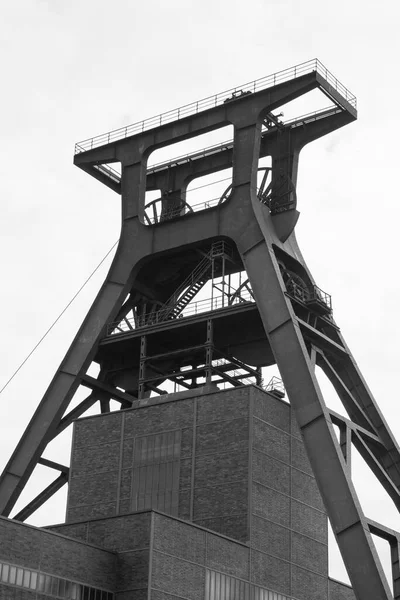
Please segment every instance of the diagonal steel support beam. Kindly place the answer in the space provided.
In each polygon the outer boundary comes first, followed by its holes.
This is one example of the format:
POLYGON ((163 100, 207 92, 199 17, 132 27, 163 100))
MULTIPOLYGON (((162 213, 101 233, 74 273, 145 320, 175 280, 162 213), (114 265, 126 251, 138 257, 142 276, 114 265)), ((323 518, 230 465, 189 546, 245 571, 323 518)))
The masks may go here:
POLYGON ((69 471, 69 467, 47 459, 43 457, 39 459, 38 464, 40 464, 61 472, 61 473, 65 473, 68 477, 69 471))
POLYGON ((398 532, 388 528, 368 518, 367 522, 371 533, 387 541, 390 545, 392 569, 393 593, 394 600, 400 600, 400 535, 398 532))
POLYGON ((332 422, 340 427, 343 424, 349 429, 358 433, 365 438, 370 440, 380 446, 383 451, 385 446, 378 436, 347 418, 332 410, 333 409, 328 409, 332 422))
POLYGON ((331 382, 334 387, 346 410, 351 417, 358 424, 372 432, 377 433, 373 425, 356 399, 347 387, 334 368, 324 352, 318 352, 317 363, 331 382))
MULTIPOLYGON (((366 519, 362 512, 352 481, 316 378, 314 357, 308 354, 310 343, 327 354, 332 365, 343 384, 367 418, 359 425, 373 431, 385 445, 383 465, 388 476, 395 484, 398 465, 398 447, 354 363, 345 344, 337 331, 334 339, 297 318, 284 284, 276 257, 277 250, 313 281, 303 260, 293 232, 299 213, 293 209, 272 216, 267 206, 259 202, 257 195, 257 172, 259 164, 263 118, 274 109, 310 91, 321 87, 346 110, 346 99, 339 99, 316 71, 259 91, 255 90, 239 101, 218 104, 205 111, 156 127, 77 155, 74 162, 81 166, 94 168, 103 162, 117 161, 121 162, 122 232, 118 250, 109 273, 94 303, 0 480, 0 513, 9 514, 48 442, 60 426, 72 397, 81 383, 97 392, 115 394, 114 388, 85 375, 96 354, 107 323, 113 322, 142 272, 174 254, 183 259, 187 247, 203 248, 211 240, 229 239, 235 244, 245 265, 266 335, 280 372, 301 432, 314 474, 358 600, 389 600, 392 596, 381 568, 366 519), (147 157, 154 149, 223 127, 228 124, 234 125, 232 194, 220 206, 149 226, 145 225, 144 209, 146 186, 147 157)), ((273 167, 285 163, 291 183, 296 186, 298 160, 301 148, 316 135, 317 125, 309 136, 306 123, 301 135, 294 135, 278 157, 280 143, 265 149, 273 158, 273 167)), ((353 107, 347 111, 353 119, 356 115, 353 107)), ((354 432, 372 449, 360 432, 354 432)), ((179 361, 180 355, 175 353, 173 359, 179 361)), ((322 127, 327 133, 327 120, 322 127)))
POLYGON ((65 430, 72 422, 78 418, 94 405, 98 400, 97 396, 93 393, 92 393, 77 406, 64 416, 60 421, 51 439, 53 439, 65 430))
POLYGON ((346 349, 323 333, 313 327, 301 319, 297 318, 298 322, 301 328, 304 338, 319 348, 325 350, 330 353, 341 356, 346 354, 346 349))
POLYGON ((46 502, 50 498, 60 489, 68 482, 68 475, 64 472, 48 486, 33 500, 13 518, 18 521, 24 521, 28 518, 46 502))
POLYGON ((126 403, 132 404, 138 400, 134 397, 114 387, 103 382, 88 375, 84 375, 81 381, 82 385, 98 391, 107 393, 111 397, 118 401, 126 403))
POLYGON ((376 451, 372 451, 368 444, 366 442, 361 436, 359 432, 355 432, 352 438, 353 443, 356 448, 378 480, 391 498, 399 511, 400 509, 400 492, 382 465, 382 449, 380 452, 380 458, 376 451))

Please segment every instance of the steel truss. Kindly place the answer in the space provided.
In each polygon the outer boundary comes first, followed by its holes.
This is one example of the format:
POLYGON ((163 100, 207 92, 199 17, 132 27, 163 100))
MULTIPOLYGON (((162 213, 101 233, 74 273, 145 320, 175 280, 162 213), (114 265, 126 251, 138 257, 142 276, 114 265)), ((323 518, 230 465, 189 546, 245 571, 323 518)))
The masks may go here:
MULTIPOLYGON (((230 368, 241 363, 259 384, 259 366, 276 362, 293 408, 317 482, 356 595, 359 600, 386 600, 393 597, 385 580, 371 535, 377 534, 391 543, 395 599, 400 597, 399 534, 369 520, 362 512, 350 475, 351 445, 356 447, 398 508, 400 505, 400 455, 398 447, 332 317, 331 306, 314 281, 300 253, 293 231, 299 214, 295 208, 295 191, 299 152, 304 145, 356 119, 355 104, 317 70, 298 75, 295 69, 293 78, 251 93, 237 96, 179 120, 88 149, 80 147, 74 163, 116 191, 122 191, 123 224, 118 249, 107 278, 0 479, 0 513, 9 515, 37 463, 45 464, 43 453, 48 443, 98 400, 103 411, 109 410, 109 398, 119 401, 122 408, 138 404, 153 388, 160 392, 163 379, 170 378, 191 389, 198 376, 206 381, 225 380, 230 368), (108 324, 123 320, 130 309, 139 310, 151 302, 156 312, 181 285, 213 242, 227 240, 245 269, 258 312, 254 318, 254 303, 229 306, 203 318, 207 331, 197 335, 201 317, 179 318, 148 326, 148 332, 134 328, 120 336, 106 336, 108 324), (145 224, 144 203, 146 189, 168 190, 173 176, 175 190, 182 192, 190 179, 233 166, 232 191, 222 204, 197 212, 183 212, 172 219, 158 219, 154 225, 145 224), (146 176, 147 157, 152 150, 229 124, 233 124, 235 132, 233 146, 172 164, 146 176), (278 107, 317 88, 335 102, 334 107, 316 118, 283 124, 270 118, 278 107), (147 348, 150 332, 157 341, 174 328, 187 327, 200 342, 183 349, 183 358, 192 353, 191 368, 184 372, 185 359, 161 365, 164 349, 158 354, 147 348), (347 419, 327 409, 314 373, 317 364, 330 379, 348 414, 347 419), (257 195, 257 175, 260 156, 272 155, 272 184, 265 204, 257 195), (67 410, 77 389, 83 385, 92 391, 74 410, 67 410), (249 328, 250 321, 254 326, 246 347, 236 344, 234 353, 226 352, 249 328), (157 278, 167 261, 174 273, 173 283, 157 278), (100 374, 96 379, 86 374, 93 360, 100 364, 100 374), (236 333, 225 324, 246 321, 246 325, 236 333), (257 322, 265 329, 252 355, 251 350, 256 343, 257 322), (109 163, 121 162, 121 177, 115 175, 109 163), (137 360, 130 363, 130 344, 135 344, 137 360), (225 355, 220 365, 215 360, 214 347, 225 355), (212 330, 219 325, 219 344, 213 342, 212 330), (239 360, 240 348, 251 360, 239 360), (334 425, 340 428, 340 440, 335 436, 334 425)), ((47 462, 47 467, 59 469, 60 475, 51 486, 16 516, 24 519, 66 481, 66 467, 47 462)), ((168 214, 168 193, 164 197, 163 214, 168 214)), ((230 384, 235 385, 242 379, 233 377, 230 384)), ((171 198, 173 210, 177 199, 171 198)))

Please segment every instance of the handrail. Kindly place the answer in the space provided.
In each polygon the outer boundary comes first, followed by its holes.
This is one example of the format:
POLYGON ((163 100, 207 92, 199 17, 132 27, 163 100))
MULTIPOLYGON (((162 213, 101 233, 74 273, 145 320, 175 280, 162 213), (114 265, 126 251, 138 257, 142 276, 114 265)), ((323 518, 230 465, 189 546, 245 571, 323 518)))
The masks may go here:
MULTIPOLYGON (((255 377, 255 375, 251 375, 248 373, 241 373, 239 369, 232 367, 231 369, 224 371, 224 373, 235 379, 240 383, 247 385, 255 384, 253 383, 255 382, 251 380, 250 377, 255 377)), ((229 360, 225 358, 220 359, 213 359, 212 364, 213 367, 225 366, 230 364, 229 360)), ((219 383, 228 383, 230 382, 221 382, 219 383)))
POLYGON ((287 293, 296 300, 300 300, 306 304, 315 301, 324 305, 326 305, 326 308, 332 311, 332 300, 331 295, 324 291, 316 285, 314 284, 308 287, 300 285, 298 282, 293 279, 291 279, 286 283, 287 293))
POLYGON ((279 377, 275 376, 273 376, 266 386, 264 386, 265 391, 270 392, 277 392, 283 396, 285 395, 285 388, 283 382, 279 377))
MULTIPOLYGON (((203 158, 224 150, 233 150, 233 138, 224 142, 220 142, 209 146, 195 152, 183 154, 168 160, 157 163, 147 168, 147 175, 151 175, 171 166, 176 166, 183 163, 203 158)), ((282 119, 283 125, 289 125, 293 128, 318 119, 322 118, 326 115, 342 112, 340 108, 335 105, 329 105, 328 107, 286 120, 282 119)), ((117 183, 121 183, 121 173, 114 169, 108 164, 102 164, 100 165, 93 165, 94 168, 108 176, 117 183)), ((266 134, 268 130, 264 130, 262 135, 266 134)), ((219 182, 212 182, 210 185, 219 182)))
POLYGON ((177 289, 164 304, 161 310, 168 310, 172 311, 179 299, 182 294, 186 291, 189 286, 193 286, 197 281, 200 276, 205 274, 205 272, 211 268, 211 260, 212 256, 211 249, 195 268, 187 277, 177 289))
MULTIPOLYGON (((183 213, 185 209, 189 208, 189 205, 186 205, 167 211, 163 214, 163 219, 161 222, 154 217, 147 216, 147 225, 152 225, 162 223, 169 220, 180 217, 185 216, 194 212, 198 212, 210 208, 217 206, 220 203, 221 197, 219 196, 191 206, 190 207, 191 210, 183 213)), ((160 202, 162 201, 162 198, 159 198, 160 202)))
MULTIPOLYGON (((193 302, 187 305, 180 314, 177 320, 184 317, 191 316, 223 308, 230 308, 235 305, 242 303, 254 303, 254 299, 248 290, 243 290, 243 292, 232 304, 228 305, 227 299, 222 295, 193 302)), ((164 322, 166 316, 170 315, 170 307, 151 313, 147 313, 136 318, 136 323, 134 318, 126 319, 134 328, 140 328, 164 322)), ((106 337, 120 335, 124 333, 128 333, 132 330, 127 323, 118 321, 111 323, 107 326, 106 337)))
MULTIPOLYGON (((195 160, 223 150, 228 150, 233 149, 233 139, 232 139, 214 144, 193 152, 180 155, 171 159, 154 164, 148 167, 147 172, 148 175, 156 172, 164 168, 172 166, 176 164, 190 160, 195 160)), ((342 109, 333 104, 326 107, 286 120, 282 118, 282 123, 285 125, 291 125, 293 126, 298 123, 299 125, 307 121, 316 120, 321 115, 333 112, 342 112, 342 109)), ((267 130, 263 131, 263 135, 267 134, 267 130)))
POLYGON ((149 130, 223 104, 227 101, 234 101, 239 99, 244 95, 257 92, 312 72, 318 72, 347 102, 356 108, 356 97, 344 86, 337 79, 317 58, 300 64, 217 94, 183 106, 133 124, 78 142, 75 146, 75 155, 83 152, 149 130))

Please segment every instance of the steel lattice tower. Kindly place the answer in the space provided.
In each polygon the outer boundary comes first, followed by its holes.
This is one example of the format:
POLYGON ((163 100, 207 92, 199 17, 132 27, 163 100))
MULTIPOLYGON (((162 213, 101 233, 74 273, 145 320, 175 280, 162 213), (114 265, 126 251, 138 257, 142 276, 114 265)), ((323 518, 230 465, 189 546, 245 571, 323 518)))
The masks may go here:
POLYGON ((77 144, 74 163, 122 196, 122 227, 117 253, 101 289, 1 477, 0 482, 0 513, 8 517, 37 463, 60 470, 55 481, 15 517, 22 522, 68 481, 68 468, 42 457, 47 444, 98 401, 104 414, 109 411, 110 398, 127 408, 145 403, 151 393, 165 394, 164 382, 169 381, 191 393, 225 381, 235 387, 250 379, 255 385, 262 385, 261 367, 277 364, 293 409, 323 501, 357 597, 361 600, 392 599, 370 534, 379 535, 391 544, 395 599, 400 597, 399 534, 369 520, 363 513, 352 482, 350 470, 351 445, 355 446, 397 507, 400 508, 400 451, 332 316, 330 296, 318 288, 297 246, 294 230, 298 218, 296 188, 299 153, 306 144, 357 119, 356 98, 315 60, 137 124, 77 144), (147 169, 147 158, 153 150, 227 126, 235 128, 233 141, 147 169), (192 179, 232 167, 232 184, 216 202, 193 207, 186 201, 185 190, 192 179), (283 105, 318 88, 333 102, 328 109, 285 122, 275 112, 283 105), (327 409, 314 372, 317 364, 331 381, 349 417, 345 418, 327 409), (196 294, 209 282, 222 293, 190 313, 189 308, 196 294), (67 409, 80 385, 90 389, 89 395, 74 410, 67 409), (161 189, 161 198, 145 205, 146 190, 161 189), (97 378, 86 374, 93 361, 101 367, 97 378), (260 157, 272 156, 272 167, 259 167, 260 157), (121 172, 112 168, 112 163, 121 163, 121 172), (340 441, 334 431, 334 424, 340 429, 340 441))

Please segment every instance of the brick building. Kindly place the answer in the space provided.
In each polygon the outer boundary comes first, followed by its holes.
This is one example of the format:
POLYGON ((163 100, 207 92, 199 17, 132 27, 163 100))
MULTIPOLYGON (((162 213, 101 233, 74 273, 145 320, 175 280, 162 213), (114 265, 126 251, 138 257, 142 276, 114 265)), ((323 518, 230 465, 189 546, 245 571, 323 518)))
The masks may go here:
POLYGON ((80 600, 178 600, 349 600, 355 597, 350 587, 329 579, 326 514, 290 406, 282 400, 254 385, 219 390, 214 386, 147 399, 131 409, 80 419, 75 421, 66 522, 43 529, 34 527, 4 518, 0 518, 0 598, 27 600, 53 598, 80 600))

